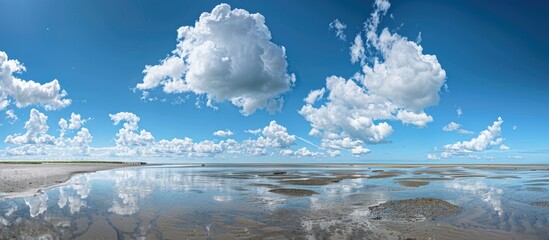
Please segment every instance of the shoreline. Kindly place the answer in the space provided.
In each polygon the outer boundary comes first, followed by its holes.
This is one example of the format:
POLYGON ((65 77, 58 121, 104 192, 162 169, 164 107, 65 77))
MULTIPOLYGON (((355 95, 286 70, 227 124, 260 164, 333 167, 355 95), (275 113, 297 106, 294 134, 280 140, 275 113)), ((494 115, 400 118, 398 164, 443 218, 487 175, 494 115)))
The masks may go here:
POLYGON ((454 168, 458 167, 470 169, 501 170, 528 170, 532 171, 541 170, 549 170, 549 164, 407 164, 363 163, 155 163, 133 162, 124 162, 80 161, 0 161, 0 199, 4 199, 31 196, 44 190, 64 183, 77 174, 81 174, 126 167, 136 166, 163 167, 176 167, 181 166, 202 168, 200 167, 237 168, 334 168, 448 168, 454 168))
POLYGON ((0 162, 0 199, 6 199, 31 196, 44 190, 66 182, 74 175, 94 172, 132 166, 137 164, 126 164, 122 162, 35 162, 17 162, 13 163, 5 162, 0 162))

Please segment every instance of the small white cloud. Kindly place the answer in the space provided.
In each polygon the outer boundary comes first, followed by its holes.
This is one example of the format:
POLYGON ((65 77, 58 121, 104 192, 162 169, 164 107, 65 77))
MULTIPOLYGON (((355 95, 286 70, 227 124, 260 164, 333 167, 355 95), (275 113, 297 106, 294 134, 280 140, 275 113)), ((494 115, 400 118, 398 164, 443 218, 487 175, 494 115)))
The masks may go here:
POLYGON ((329 24, 329 29, 334 29, 336 33, 336 38, 337 36, 340 40, 344 41, 346 40, 346 36, 344 32, 347 26, 341 22, 337 19, 336 19, 329 24))
POLYGON ((351 149, 351 153, 356 156, 357 156, 368 153, 371 151, 369 149, 365 148, 362 146, 358 146, 358 147, 351 149))
POLYGON ((284 156, 292 156, 294 153, 294 151, 290 149, 282 149, 281 151, 280 149, 280 154, 284 156))
POLYGON ((450 123, 443 127, 443 131, 450 132, 454 131, 459 133, 460 134, 474 134, 474 132, 473 131, 461 129, 461 124, 453 122, 450 122, 450 123))
POLYGON ((304 157, 316 157, 321 156, 324 154, 321 152, 313 152, 306 148, 307 147, 303 147, 296 150, 295 151, 288 149, 283 149, 278 152, 283 156, 287 156, 304 157))
POLYGON ((12 109, 10 109, 5 112, 6 114, 6 120, 7 118, 9 122, 13 124, 14 122, 18 120, 18 117, 12 109))
POLYGON ((443 127, 443 131, 448 131, 446 132, 454 131, 458 130, 461 126, 460 124, 454 122, 450 122, 450 123, 443 127))
POLYGON ((512 128, 514 130, 516 130, 518 128, 515 124, 512 128))
POLYGON ((517 159, 522 159, 525 157, 517 155, 511 155, 513 156, 508 156, 509 159, 516 159, 519 160, 517 159))
POLYGON ((350 48, 351 63, 356 64, 354 63, 360 62, 362 66, 363 64, 364 66, 365 59, 366 59, 364 43, 360 34, 357 34, 350 48))
POLYGON ((336 157, 341 155, 341 152, 338 150, 328 150, 327 153, 330 157, 336 157))
POLYGON ((512 149, 504 144, 501 144, 503 145, 500 145, 500 150, 509 150, 512 149))
MULTIPOLYGON (((501 146, 504 140, 501 136, 501 126, 503 122, 502 118, 498 116, 498 118, 492 125, 487 127, 487 129, 482 131, 477 137, 473 138, 468 141, 463 141, 450 144, 447 144, 442 147, 443 152, 438 156, 432 156, 439 158, 448 158, 455 155, 461 155, 466 154, 470 155, 474 152, 482 152, 486 150, 490 149, 494 146, 499 146, 503 150, 508 146, 501 146)), ((451 125, 449 129, 455 128, 455 125, 451 125)))
POLYGON ((494 122, 492 126, 488 126, 488 129, 481 132, 477 137, 472 139, 468 141, 457 142, 452 144, 448 144, 443 147, 446 150, 460 152, 479 151, 483 151, 490 148, 495 145, 500 145, 503 140, 502 138, 498 138, 501 136, 501 125, 503 121, 501 117, 498 117, 498 120, 494 122))
POLYGON ((417 37, 416 36, 416 41, 414 41, 418 44, 420 44, 422 40, 422 36, 420 31, 417 37))
POLYGON ((456 110, 456 111, 458 118, 463 114, 462 110, 459 106, 456 110))
POLYGON ((283 103, 282 94, 288 92, 295 83, 295 75, 288 73, 285 48, 272 42, 271 33, 266 25, 264 16, 258 13, 252 14, 242 9, 233 9, 227 4, 219 4, 210 12, 203 12, 194 26, 183 26, 178 29, 177 48, 157 65, 147 65, 144 70, 145 76, 142 83, 137 84, 136 88, 145 91, 162 86, 164 93, 192 93, 208 97, 208 106, 214 107, 213 102, 229 101, 234 105, 240 108, 243 115, 250 115, 258 109, 264 109, 272 113, 281 110, 283 103))
POLYGON ((295 155, 301 157, 315 157, 321 155, 321 153, 319 152, 312 152, 308 149, 306 147, 302 147, 294 152, 295 155))
POLYGON ((228 130, 219 130, 213 133, 214 136, 224 137, 231 136, 234 134, 232 131, 228 130))
POLYGON ((260 128, 256 129, 250 130, 245 130, 245 132, 250 134, 257 135, 260 133, 261 133, 262 129, 260 128))

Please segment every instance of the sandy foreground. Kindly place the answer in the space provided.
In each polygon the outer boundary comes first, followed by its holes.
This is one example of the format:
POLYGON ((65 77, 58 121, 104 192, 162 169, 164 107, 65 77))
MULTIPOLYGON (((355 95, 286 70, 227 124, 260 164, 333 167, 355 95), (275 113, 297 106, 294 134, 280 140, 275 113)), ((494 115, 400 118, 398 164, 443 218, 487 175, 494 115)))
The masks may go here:
POLYGON ((123 164, 109 163, 44 163, 42 164, 0 164, 0 198, 12 198, 33 195, 42 189, 66 182, 73 174, 86 173, 123 167, 128 166, 123 164))

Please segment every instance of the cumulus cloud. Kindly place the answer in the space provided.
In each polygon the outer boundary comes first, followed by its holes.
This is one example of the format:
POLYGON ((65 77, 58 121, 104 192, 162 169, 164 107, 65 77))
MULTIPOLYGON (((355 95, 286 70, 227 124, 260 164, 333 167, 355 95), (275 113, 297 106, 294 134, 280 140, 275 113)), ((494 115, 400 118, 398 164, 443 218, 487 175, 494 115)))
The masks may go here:
MULTIPOLYGON (((82 127, 83 123, 82 120, 76 128, 73 122, 73 129, 79 130, 73 137, 66 138, 66 133, 70 125, 63 117, 59 120, 58 124, 60 128, 60 134, 57 138, 49 134, 48 135, 49 127, 47 123, 49 117, 35 109, 31 109, 28 120, 25 124, 26 133, 21 134, 8 135, 5 140, 6 143, 17 145, 17 147, 12 148, 8 147, 5 152, 9 155, 48 155, 63 156, 86 155, 90 154, 90 149, 89 145, 93 139, 91 134, 88 129, 82 127)), ((71 116, 81 116, 73 113, 71 116)))
POLYGON ((321 153, 317 152, 312 152, 308 149, 305 147, 303 147, 294 152, 295 155, 300 156, 317 156, 321 153))
MULTIPOLYGON (((249 139, 242 142, 243 149, 250 155, 265 155, 268 149, 272 148, 277 149, 285 149, 290 147, 296 144, 296 136, 288 133, 287 128, 279 124, 273 120, 265 127, 261 131, 257 139, 249 139)), ((284 151, 280 152, 284 154, 284 151)))
POLYGON ((423 109, 438 104, 440 91, 445 83, 446 74, 435 55, 424 54, 423 49, 419 44, 396 33, 391 33, 386 27, 378 34, 378 27, 382 18, 387 12, 390 6, 389 2, 385 0, 376 0, 373 11, 370 17, 365 23, 364 31, 358 34, 350 47, 351 63, 360 63, 362 70, 349 79, 333 76, 327 77, 325 88, 311 91, 305 100, 305 104, 299 112, 311 125, 310 135, 322 138, 323 145, 331 150, 338 150, 345 149, 356 155, 370 152, 362 145, 387 142, 386 138, 393 134, 393 128, 387 121, 399 121, 406 125, 413 125, 419 127, 424 127, 434 119, 423 109), (325 100, 318 108, 312 104, 321 100, 325 100))
POLYGON ((442 129, 447 132, 457 132, 460 134, 474 134, 474 132, 473 131, 461 129, 461 124, 453 122, 448 123, 450 124, 445 125, 442 129))
POLYGON ((284 149, 280 150, 280 154, 284 156, 307 157, 315 157, 323 155, 323 153, 321 152, 313 152, 306 148, 307 147, 302 147, 295 151, 288 149, 284 149))
POLYGON ((458 118, 463 114, 463 112, 461 108, 459 106, 456 110, 456 111, 458 118))
MULTIPOLYGON (((6 143, 18 145, 14 148, 8 147, 2 152, 10 156, 18 155, 22 157, 40 155, 45 158, 57 159, 76 156, 117 158, 154 157, 166 157, 170 158, 182 156, 193 157, 213 157, 233 155, 246 156, 261 156, 269 154, 273 156, 277 153, 284 156, 303 157, 313 157, 336 156, 340 155, 340 150, 330 150, 320 147, 321 151, 316 152, 303 147, 297 148, 296 140, 300 139, 318 148, 320 148, 307 140, 289 133, 287 128, 274 121, 269 122, 265 127, 250 131, 258 136, 241 141, 226 139, 219 141, 206 140, 196 141, 188 137, 156 140, 152 133, 140 128, 139 123, 142 119, 132 112, 121 112, 108 115, 115 125, 123 125, 114 136, 115 145, 111 147, 97 148, 90 147, 94 137, 84 125, 86 121, 82 121, 78 129, 70 129, 70 119, 61 118, 57 123, 59 131, 59 137, 49 135, 49 128, 47 123, 48 117, 36 109, 32 109, 25 127, 27 131, 23 134, 10 135, 5 139, 6 143)), ((216 135, 230 136, 233 131, 225 130, 216 135)), ((73 113, 71 118, 77 123, 75 119, 83 119, 79 114, 73 113)), ((355 152, 363 152, 366 151, 357 146, 355 152)), ((344 145, 349 143, 339 142, 332 143, 336 145, 344 145)))
POLYGON ((494 122, 492 126, 488 126, 488 130, 483 130, 478 136, 468 141, 457 142, 452 144, 448 144, 443 147, 446 150, 454 151, 458 152, 462 152, 483 151, 496 145, 500 145, 504 139, 500 138, 501 134, 501 125, 503 121, 501 117, 498 117, 498 120, 494 122))
POLYGON ((329 29, 331 29, 335 30, 336 36, 338 38, 343 41, 347 40, 346 39, 346 36, 344 32, 347 26, 341 22, 340 23, 339 19, 336 19, 329 24, 329 29))
POLYGON ((336 156, 340 155, 340 150, 345 149, 349 150, 353 155, 357 156, 371 152, 369 149, 363 147, 363 142, 359 140, 353 140, 348 137, 344 138, 332 139, 323 138, 321 142, 321 147, 329 149, 329 155, 336 156))
POLYGON ((81 153, 85 154, 89 154, 89 150, 90 148, 89 146, 93 139, 92 135, 91 134, 87 128, 81 128, 71 140, 70 140, 73 145, 79 148, 81 153))
POLYGON ((63 108, 71 104, 71 100, 66 98, 67 94, 66 90, 62 90, 58 80, 53 80, 47 83, 41 84, 31 80, 23 80, 13 75, 16 74, 20 74, 27 70, 25 66, 17 60, 12 59, 8 59, 8 55, 4 52, 0 50, 0 111, 6 107, 13 101, 18 108, 21 108, 33 105, 43 106, 47 110, 54 110, 63 108))
POLYGON ((26 133, 22 134, 8 135, 5 140, 6 143, 16 144, 20 145, 25 144, 54 144, 56 139, 52 136, 47 134, 49 128, 47 122, 48 117, 44 114, 35 109, 31 109, 30 114, 29 120, 25 124, 26 133))
POLYGON ((435 55, 423 54, 423 48, 414 42, 410 41, 396 33, 391 34, 386 27, 381 33, 377 42, 377 48, 383 56, 384 61, 374 60, 373 66, 363 65, 364 76, 362 83, 371 93, 388 99, 400 107, 417 112, 422 112, 424 108, 438 104, 439 100, 439 93, 441 88, 445 82, 446 74, 439 63, 435 55))
POLYGON ((262 131, 262 135, 267 141, 269 146, 277 148, 283 148, 288 147, 295 144, 296 140, 296 136, 292 135, 287 132, 287 128, 279 124, 274 120, 270 122, 268 126, 264 127, 262 131))
MULTIPOLYGON (((455 155, 470 155, 468 156, 474 158, 477 156, 472 153, 478 152, 482 152, 490 149, 495 146, 500 146, 500 150, 509 150, 510 148, 502 143, 504 140, 501 136, 501 127, 503 120, 500 116, 496 121, 494 121, 492 125, 487 127, 487 129, 480 132, 478 136, 473 138, 468 141, 461 141, 450 144, 447 144, 442 147, 442 153, 439 155, 430 154, 426 157, 430 159, 441 158, 448 158, 455 155)), ((450 124, 446 126, 448 130, 452 130, 459 129, 460 125, 458 124, 450 124)))
MULTIPOLYGON (((168 157, 179 156, 204 157, 214 157, 223 154, 246 154, 254 156, 258 156, 265 155, 271 151, 278 152, 283 155, 288 155, 306 157, 312 157, 321 156, 322 152, 315 152, 307 151, 304 149, 292 150, 288 149, 296 144, 296 136, 288 133, 287 128, 273 121, 263 128, 250 131, 259 136, 254 139, 247 139, 240 142, 233 139, 228 139, 215 142, 210 140, 196 141, 188 137, 180 138, 174 138, 170 140, 164 139, 156 141, 152 133, 145 130, 140 130, 138 123, 141 119, 133 113, 127 112, 121 112, 114 114, 110 114, 111 119, 116 125, 124 122, 124 126, 120 129, 115 138, 116 145, 111 153, 115 156, 124 157, 144 157, 151 156, 168 157)), ((214 135, 227 137, 234 133, 230 130, 221 130, 214 133, 214 135)))
POLYGON ((258 13, 252 14, 242 9, 232 9, 228 4, 219 4, 210 13, 206 12, 202 14, 194 26, 183 26, 178 29, 178 43, 176 49, 166 58, 160 61, 159 65, 147 65, 144 70, 145 76, 142 83, 137 84, 136 88, 144 91, 162 86, 164 93, 193 93, 207 96, 207 105, 213 107, 214 102, 230 101, 234 105, 240 108, 243 115, 250 115, 258 109, 264 109, 272 113, 280 110, 283 104, 282 95, 290 90, 295 81, 295 76, 288 73, 285 48, 272 42, 271 33, 266 25, 264 16, 258 13))
POLYGON ((116 155, 123 156, 128 156, 138 154, 133 151, 136 150, 135 146, 149 146, 154 143, 154 138, 151 133, 143 129, 139 133, 138 130, 139 128, 138 123, 141 119, 133 113, 127 112, 121 112, 114 114, 108 114, 115 126, 124 121, 122 129, 121 127, 115 137, 116 149, 116 155))
POLYGON ((85 121, 81 119, 81 115, 79 114, 71 113, 71 119, 70 117, 68 128, 71 129, 77 129, 81 128, 81 127, 85 121))
POLYGON ((215 136, 223 137, 226 137, 234 135, 234 133, 232 131, 228 130, 219 130, 215 132, 212 134, 215 136))

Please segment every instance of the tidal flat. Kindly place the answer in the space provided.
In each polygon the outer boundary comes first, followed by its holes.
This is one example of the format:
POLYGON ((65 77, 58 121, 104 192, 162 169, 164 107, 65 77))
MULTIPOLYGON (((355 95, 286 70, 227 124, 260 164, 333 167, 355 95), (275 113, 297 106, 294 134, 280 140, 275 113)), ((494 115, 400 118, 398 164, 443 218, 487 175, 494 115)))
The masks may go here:
POLYGON ((128 167, 73 175, 68 181, 40 189, 28 196, 11 198, 0 193, 0 239, 280 239, 547 239, 549 232, 549 166, 481 165, 313 165, 203 165, 164 165, 128 167))

